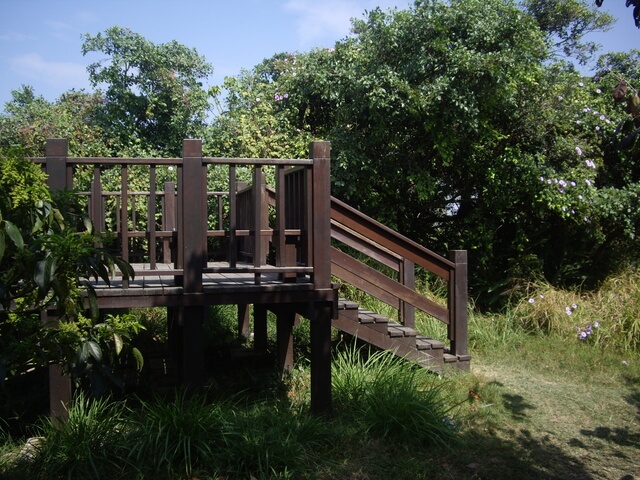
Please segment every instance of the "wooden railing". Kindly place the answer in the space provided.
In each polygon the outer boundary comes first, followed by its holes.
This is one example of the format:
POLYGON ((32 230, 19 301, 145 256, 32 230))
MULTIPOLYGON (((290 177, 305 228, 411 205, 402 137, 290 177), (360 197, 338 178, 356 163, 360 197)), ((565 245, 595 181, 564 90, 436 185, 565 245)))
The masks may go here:
POLYGON ((429 250, 332 197, 331 204, 331 235, 334 240, 374 260, 394 272, 395 279, 335 248, 331 249, 332 274, 339 278, 397 309, 400 323, 412 329, 415 325, 415 308, 419 309, 448 325, 449 350, 452 355, 468 356, 467 327, 467 251, 459 250, 450 251, 451 258, 447 259, 429 250), (446 307, 424 297, 415 290, 415 266, 425 269, 446 281, 448 285, 448 303, 446 307))
POLYGON ((74 170, 82 166, 92 169, 91 189, 83 193, 88 197, 88 211, 97 231, 110 231, 117 236, 118 254, 127 261, 143 261, 147 266, 138 275, 172 274, 188 293, 202 291, 203 273, 249 271, 255 275, 255 283, 259 285, 262 272, 278 273, 285 277, 294 277, 299 274, 308 274, 317 289, 331 286, 328 251, 330 243, 329 197, 330 183, 329 142, 312 142, 309 159, 260 159, 203 157, 201 140, 184 140, 183 158, 87 158, 69 157, 67 140, 49 139, 46 148, 46 157, 33 159, 44 166, 51 189, 72 189, 74 185, 74 170), (210 168, 227 168, 227 191, 207 191, 207 175, 210 168), (140 165, 148 170, 148 188, 132 190, 130 168, 140 165), (120 189, 103 190, 103 169, 119 168, 120 189), (266 194, 265 168, 272 168, 275 173, 275 186, 271 194, 275 201, 270 213, 266 194), (158 167, 176 169, 176 181, 166 182, 158 190, 157 171, 158 167), (239 166, 252 169, 252 188, 238 181, 236 171, 239 166), (221 258, 219 248, 211 248, 209 239, 221 239, 226 245, 221 258), (162 271, 161 264, 171 263, 170 270, 162 271), (306 219, 303 224, 292 219, 306 219))

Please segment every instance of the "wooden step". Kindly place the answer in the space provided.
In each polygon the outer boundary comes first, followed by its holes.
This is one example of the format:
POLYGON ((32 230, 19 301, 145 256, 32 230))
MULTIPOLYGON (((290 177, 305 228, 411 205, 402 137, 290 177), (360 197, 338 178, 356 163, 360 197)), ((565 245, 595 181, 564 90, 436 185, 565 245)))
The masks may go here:
POLYGON ((471 356, 459 356, 451 355, 443 342, 420 335, 414 328, 404 326, 384 316, 372 311, 360 308, 357 303, 344 299, 338 299, 338 318, 333 321, 335 327, 351 335, 357 336, 361 340, 382 349, 392 351, 397 355, 435 372, 442 372, 445 364, 467 369, 471 356))

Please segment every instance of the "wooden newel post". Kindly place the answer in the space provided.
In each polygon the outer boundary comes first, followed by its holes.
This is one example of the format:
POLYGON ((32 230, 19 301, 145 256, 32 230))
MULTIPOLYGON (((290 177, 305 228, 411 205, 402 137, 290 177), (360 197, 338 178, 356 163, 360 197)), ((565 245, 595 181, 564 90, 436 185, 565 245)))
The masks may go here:
POLYGON ((313 265, 313 282, 316 288, 327 288, 331 286, 331 268, 330 251, 331 233, 330 212, 331 204, 330 197, 331 193, 330 178, 330 142, 325 141, 311 142, 311 158, 313 159, 311 203, 312 209, 312 231, 313 255, 312 259, 313 265))
POLYGON ((467 250, 454 250, 450 252, 450 259, 455 265, 449 287, 451 292, 449 296, 451 303, 449 306, 450 314, 449 333, 449 337, 451 344, 451 353, 458 356, 464 356, 468 355, 468 339, 467 316, 468 291, 467 270, 467 250))
MULTIPOLYGON (((183 241, 181 246, 184 272, 183 283, 184 295, 200 295, 203 290, 203 269, 206 265, 207 259, 205 236, 207 225, 203 221, 206 204, 206 193, 203 189, 202 175, 206 173, 202 160, 202 141, 189 139, 183 142, 183 167, 180 205, 181 237, 183 241)), ((185 306, 181 308, 180 323, 182 330, 182 349, 181 374, 182 380, 187 387, 198 388, 204 383, 204 349, 203 340, 205 307, 199 306, 185 306)))
MULTIPOLYGON (((68 408, 71 404, 72 398, 72 386, 71 379, 63 374, 62 366, 58 364, 49 365, 49 385, 50 415, 53 419, 62 420, 68 418, 68 408)), ((70 186, 67 182, 67 173, 66 158, 68 155, 68 143, 66 139, 46 139, 46 159, 47 183, 50 190, 62 190, 70 186)), ((58 320, 49 321, 46 310, 41 312, 41 321, 46 325, 54 327, 58 325, 58 320)))
POLYGON ((67 170, 66 159, 68 155, 68 141, 65 139, 47 139, 45 148, 46 154, 46 169, 48 177, 47 184, 50 190, 62 190, 66 188, 71 188, 72 186, 67 180, 67 170))
MULTIPOLYGON (((330 201, 330 142, 311 142, 310 155, 313 160, 311 196, 311 219, 313 281, 315 290, 331 289, 331 255, 330 248, 331 244, 330 201)), ((332 305, 325 302, 316 302, 311 307, 311 410, 318 415, 330 416, 332 407, 331 382, 331 335, 332 305)))

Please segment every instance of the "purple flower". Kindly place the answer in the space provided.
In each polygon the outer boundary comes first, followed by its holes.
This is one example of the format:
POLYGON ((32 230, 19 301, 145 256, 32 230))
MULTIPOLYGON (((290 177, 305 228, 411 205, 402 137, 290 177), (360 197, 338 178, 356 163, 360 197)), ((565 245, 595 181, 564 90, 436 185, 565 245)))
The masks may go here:
POLYGON ((580 339, 583 340, 587 338, 587 333, 585 332, 581 332, 579 336, 580 339))
POLYGON ((593 325, 594 328, 599 328, 600 325, 598 321, 595 321, 593 325))
POLYGON ((535 303, 535 299, 533 298, 529 298, 528 303, 531 304, 535 303))
POLYGON ((582 151, 580 147, 578 146, 575 147, 575 148, 578 155, 581 156, 583 152, 582 151))

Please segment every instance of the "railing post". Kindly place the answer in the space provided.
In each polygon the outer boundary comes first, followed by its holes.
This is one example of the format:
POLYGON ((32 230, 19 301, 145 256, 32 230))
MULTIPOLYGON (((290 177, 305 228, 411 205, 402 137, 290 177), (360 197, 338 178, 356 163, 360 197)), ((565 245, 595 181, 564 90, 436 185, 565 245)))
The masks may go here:
POLYGON ((66 158, 68 155, 68 141, 65 139, 47 139, 45 148, 46 158, 47 184, 50 190, 61 190, 72 187, 68 184, 66 158))
POLYGON ((313 282, 316 288, 329 288, 331 284, 331 256, 330 251, 331 235, 330 210, 331 206, 330 199, 331 192, 330 183, 330 142, 324 141, 311 142, 310 153, 313 160, 311 201, 312 213, 312 240, 313 282))
POLYGON ((202 152, 202 140, 184 140, 183 153, 183 170, 182 203, 180 207, 182 212, 181 225, 183 243, 184 293, 200 293, 202 289, 202 270, 206 263, 206 246, 203 233, 208 227, 202 223, 203 216, 202 212, 205 207, 205 192, 203 192, 201 177, 203 173, 202 152))
MULTIPOLYGON (((415 290, 415 264, 411 260, 403 259, 400 263, 400 282, 406 287, 415 290)), ((415 328, 415 307, 409 303, 408 303, 400 299, 400 311, 401 323, 406 327, 415 328)))
MULTIPOLYGON (((205 236, 207 225, 203 221, 203 211, 206 207, 206 193, 203 189, 202 175, 206 172, 202 160, 202 140, 183 140, 183 160, 180 214, 180 226, 182 242, 183 262, 183 289, 185 294, 198 294, 203 292, 203 268, 206 264, 207 258, 205 236)), ((201 305, 181 307, 182 346, 181 373, 183 381, 187 387, 192 389, 199 388, 204 380, 204 346, 203 342, 205 311, 205 307, 201 305)))
POLYGON ((449 285, 449 308, 450 314, 449 333, 449 337, 451 344, 451 354, 456 355, 468 355, 467 303, 468 299, 467 264, 467 254, 466 250, 454 250, 450 252, 450 259, 455 264, 455 268, 452 273, 449 285))
MULTIPOLYGON (((63 420, 68 418, 68 408, 71 404, 72 398, 72 386, 71 379, 67 376, 63 375, 61 364, 54 364, 49 366, 49 384, 50 416, 56 420, 63 420)), ((46 158, 47 184, 50 190, 62 190, 68 187, 67 176, 66 158, 68 155, 68 141, 65 139, 46 139, 46 158)), ((51 322, 48 321, 46 309, 41 312, 41 322, 47 326, 56 327, 58 323, 58 318, 51 322)))

